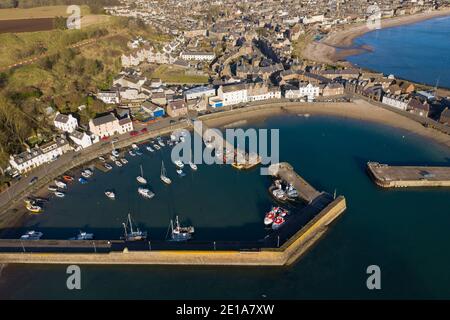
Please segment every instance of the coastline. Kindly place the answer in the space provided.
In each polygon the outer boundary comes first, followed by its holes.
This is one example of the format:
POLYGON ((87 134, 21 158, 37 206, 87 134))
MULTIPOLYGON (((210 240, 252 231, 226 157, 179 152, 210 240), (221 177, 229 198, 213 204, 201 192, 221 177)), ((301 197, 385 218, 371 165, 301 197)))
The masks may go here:
MULTIPOLYGON (((290 114, 295 116, 302 115, 307 113, 313 115, 324 115, 343 118, 347 118, 375 123, 405 130, 427 139, 430 139, 444 147, 450 148, 450 136, 431 128, 426 128, 421 124, 413 120, 401 115, 374 105, 362 99, 358 99, 353 102, 347 103, 307 103, 273 102, 266 104, 262 104, 251 106, 246 108, 220 112, 198 117, 210 127, 221 127, 241 121, 246 120, 246 125, 271 117, 286 114, 290 114)), ((3 212, 9 219, 0 219, 0 229, 7 229, 13 227, 21 226, 23 221, 29 217, 19 197, 16 201, 10 203, 8 208, 3 212)), ((122 142, 118 148, 124 148, 134 143, 141 143, 158 135, 164 135, 160 129, 148 135, 126 140, 122 142)), ((97 151, 91 155, 90 159, 69 168, 64 168, 64 172, 77 170, 97 157, 97 151)), ((47 193, 46 187, 48 183, 41 185, 37 190, 27 192, 38 195, 47 193)), ((61 174, 60 170, 55 169, 52 176, 48 176, 49 182, 61 174)), ((166 128, 166 134, 171 132, 172 128, 166 128)), ((191 129, 186 123, 183 127, 187 129, 191 129)), ((102 149, 102 154, 109 151, 102 149)))
MULTIPOLYGON (((353 48, 354 39, 374 30, 369 29, 365 23, 362 24, 352 25, 342 30, 332 32, 320 42, 313 42, 307 45, 307 46, 302 54, 305 59, 323 63, 332 64, 339 63, 347 66, 351 64, 343 60, 350 55, 358 54, 367 50, 367 48, 353 48)), ((385 19, 381 21, 381 29, 394 27, 411 24, 431 19, 450 15, 450 8, 446 8, 441 10, 385 19)))

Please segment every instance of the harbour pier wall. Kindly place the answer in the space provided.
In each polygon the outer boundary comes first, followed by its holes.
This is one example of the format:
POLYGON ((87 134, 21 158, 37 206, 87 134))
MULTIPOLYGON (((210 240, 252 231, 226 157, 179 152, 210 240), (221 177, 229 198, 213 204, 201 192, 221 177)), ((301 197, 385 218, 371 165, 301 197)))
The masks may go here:
POLYGON ((450 167, 439 167, 417 166, 390 166, 385 164, 381 164, 377 162, 369 162, 367 165, 367 169, 373 181, 379 186, 385 188, 417 187, 450 187, 450 167))
MULTIPOLYGON (((0 252, 0 263, 35 264, 100 264, 104 265, 113 264, 146 265, 206 265, 229 266, 286 266, 294 263, 327 231, 331 223, 346 210, 346 202, 344 196, 339 196, 330 203, 293 236, 279 248, 264 248, 254 251, 222 250, 164 250, 132 251, 124 250, 119 252, 115 251, 91 253, 43 252, 0 252)), ((110 247, 110 242, 101 241, 103 246, 99 246, 98 250, 110 247)), ((93 246, 90 242, 85 245, 93 246)))

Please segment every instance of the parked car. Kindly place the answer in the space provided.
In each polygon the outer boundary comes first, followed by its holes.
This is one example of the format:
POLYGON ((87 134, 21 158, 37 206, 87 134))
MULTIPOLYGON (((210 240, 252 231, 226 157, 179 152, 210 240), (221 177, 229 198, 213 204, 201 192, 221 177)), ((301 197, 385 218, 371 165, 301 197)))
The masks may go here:
POLYGON ((29 185, 32 185, 37 182, 38 178, 39 177, 34 177, 30 180, 29 185))
POLYGON ((131 131, 130 134, 130 136, 135 136, 139 135, 139 132, 135 131, 131 131))
POLYGON ((144 133, 148 132, 148 129, 146 128, 142 128, 144 129, 140 129, 142 130, 139 132, 144 133))

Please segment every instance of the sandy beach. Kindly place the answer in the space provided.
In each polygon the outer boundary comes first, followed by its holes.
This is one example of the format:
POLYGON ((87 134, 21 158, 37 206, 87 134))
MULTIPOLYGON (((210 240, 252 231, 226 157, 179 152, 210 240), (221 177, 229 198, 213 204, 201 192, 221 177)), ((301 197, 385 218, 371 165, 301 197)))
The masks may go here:
MULTIPOLYGON (((350 25, 343 29, 338 31, 333 31, 320 42, 312 42, 306 47, 302 54, 304 58, 310 60, 318 62, 331 64, 339 62, 345 65, 348 63, 342 62, 348 55, 352 55, 360 53, 371 49, 369 48, 354 48, 352 47, 354 39, 373 30, 367 27, 366 23, 360 24, 350 25), (341 51, 337 52, 338 47, 341 51)), ((387 28, 414 23, 438 17, 450 15, 450 8, 436 11, 421 13, 417 14, 392 18, 382 20, 381 24, 381 28, 387 28)))

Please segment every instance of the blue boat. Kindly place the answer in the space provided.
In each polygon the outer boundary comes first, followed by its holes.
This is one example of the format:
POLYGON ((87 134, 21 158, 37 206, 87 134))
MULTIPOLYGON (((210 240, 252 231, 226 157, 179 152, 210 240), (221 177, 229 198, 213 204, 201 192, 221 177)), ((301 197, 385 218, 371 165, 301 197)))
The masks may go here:
POLYGON ((82 184, 87 184, 88 182, 88 180, 83 177, 81 177, 77 180, 82 184))

